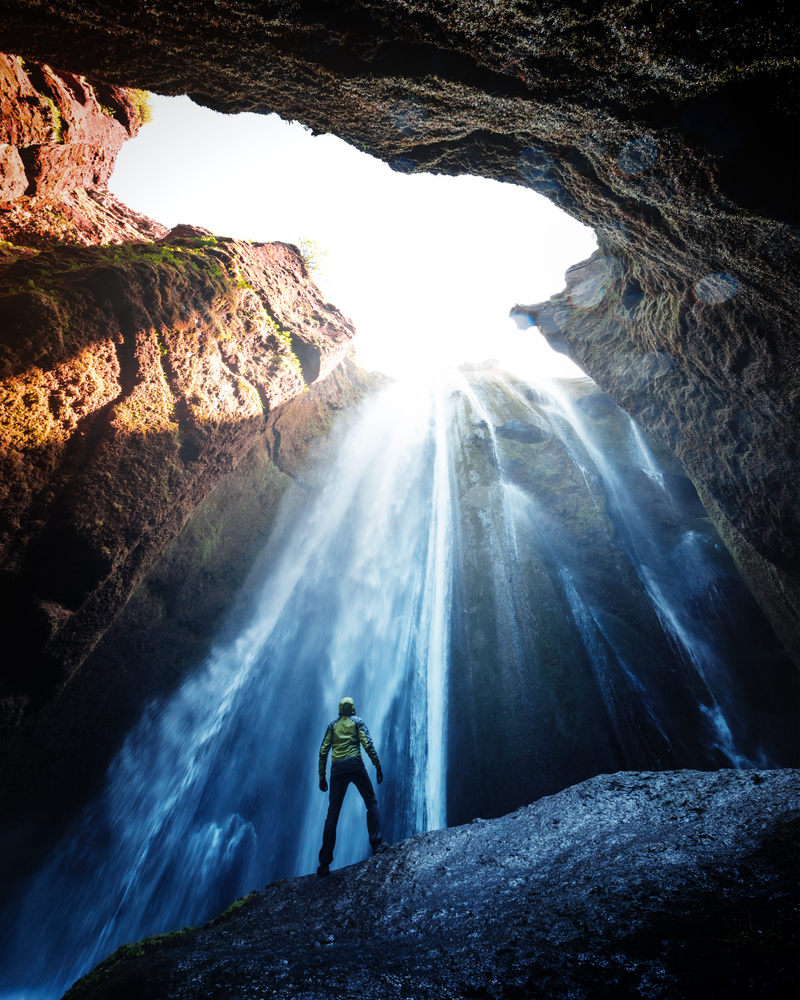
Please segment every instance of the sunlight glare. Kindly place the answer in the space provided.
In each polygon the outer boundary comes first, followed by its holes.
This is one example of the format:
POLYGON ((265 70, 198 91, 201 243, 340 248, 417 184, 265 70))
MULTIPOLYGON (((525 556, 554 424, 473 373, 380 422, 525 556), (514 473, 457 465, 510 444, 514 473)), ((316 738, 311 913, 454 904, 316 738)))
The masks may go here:
POLYGON ((523 350, 547 374, 576 377, 580 372, 564 356, 555 354, 536 330, 518 331, 507 317, 513 304, 542 301, 563 288, 564 270, 597 249, 593 231, 567 216, 546 199, 525 188, 471 176, 404 175, 331 135, 314 136, 300 124, 283 122, 277 115, 222 115, 196 105, 187 98, 153 97, 153 122, 122 148, 111 182, 112 191, 127 204, 170 227, 182 222, 241 239, 298 243, 302 236, 312 238, 329 251, 327 274, 317 279, 323 294, 353 320, 358 330, 357 355, 364 366, 396 377, 436 365, 475 362, 523 350))

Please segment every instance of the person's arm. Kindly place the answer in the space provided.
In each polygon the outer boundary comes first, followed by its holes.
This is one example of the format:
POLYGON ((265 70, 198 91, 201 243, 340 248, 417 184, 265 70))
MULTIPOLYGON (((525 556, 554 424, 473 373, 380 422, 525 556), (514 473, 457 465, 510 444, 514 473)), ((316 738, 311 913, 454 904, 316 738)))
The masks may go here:
POLYGON ((378 784, 382 783, 383 777, 382 770, 379 758, 368 730, 362 719, 356 723, 359 739, 367 754, 376 769, 376 775, 378 784))
POLYGON ((324 792, 328 790, 326 778, 327 757, 331 747, 333 734, 332 731, 332 725, 328 725, 319 753, 319 764, 318 768, 319 774, 319 784, 320 790, 324 792))

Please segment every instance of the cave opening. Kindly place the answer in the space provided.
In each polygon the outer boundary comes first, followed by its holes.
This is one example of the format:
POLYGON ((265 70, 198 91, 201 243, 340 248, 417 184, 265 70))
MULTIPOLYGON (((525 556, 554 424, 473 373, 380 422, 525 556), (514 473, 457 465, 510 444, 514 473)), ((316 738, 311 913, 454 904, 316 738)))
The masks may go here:
MULTIPOLYGON (((384 834, 389 842, 481 818, 496 817, 603 772, 782 767, 792 762, 791 719, 781 705, 790 683, 766 625, 679 465, 579 369, 540 338, 523 311, 511 325, 505 313, 517 298, 546 298, 568 266, 596 249, 591 233, 530 191, 473 178, 408 178, 328 137, 316 137, 276 119, 236 122, 177 99, 155 99, 155 122, 123 151, 112 188, 127 204, 174 225, 189 219, 211 232, 300 242, 303 228, 321 244, 346 246, 321 285, 332 301, 351 310, 367 343, 362 360, 399 377, 330 434, 330 449, 302 467, 286 496, 263 558, 240 587, 240 626, 222 627, 173 692, 150 699, 111 759, 105 780, 85 808, 70 819, 56 848, 20 889, 18 913, 2 959, 9 978, 59 990, 123 942, 208 920, 254 886, 314 869, 326 803, 309 795, 306 774, 319 742, 319 724, 342 694, 354 695, 379 746, 388 778, 380 794, 384 834), (235 179, 227 160, 183 183, 179 164, 196 162, 204 148, 238 148, 210 130, 247 125, 235 179), (279 773, 264 765, 264 741, 292 748, 279 773), (68 929, 60 928, 61 911, 42 917, 44 898, 72 907, 68 929), (167 157, 156 127, 161 116, 175 159, 167 157), (299 167, 306 164, 329 183, 312 186, 299 167), (261 165, 266 154, 285 168, 277 176, 261 165), (395 193, 429 186, 424 200, 395 193), (523 206, 540 202, 541 218, 523 206), (312 155, 315 142, 332 157, 312 155), (759 684, 748 668, 759 662, 759 684)), ((364 858, 362 805, 351 796, 340 817, 336 870, 364 858)), ((591 280, 571 297, 576 308, 596 306, 605 287, 591 280)), ((180 576, 150 588, 164 608, 179 600, 180 576)), ((632 313, 644 297, 637 280, 626 282, 621 307, 632 313)))
POLYGON ((121 201, 170 226, 190 221, 219 235, 258 241, 282 241, 299 245, 310 238, 324 254, 313 276, 329 299, 352 318, 359 333, 356 347, 360 363, 394 377, 426 371, 437 364, 477 363, 493 356, 532 352, 542 372, 577 378, 583 374, 562 355, 555 355, 534 329, 519 337, 507 319, 509 308, 519 301, 542 301, 562 287, 565 270, 598 249, 594 233, 532 189, 477 177, 403 173, 332 135, 315 135, 298 123, 287 123, 275 115, 222 115, 186 99, 152 96, 153 120, 121 149, 109 186, 121 201))

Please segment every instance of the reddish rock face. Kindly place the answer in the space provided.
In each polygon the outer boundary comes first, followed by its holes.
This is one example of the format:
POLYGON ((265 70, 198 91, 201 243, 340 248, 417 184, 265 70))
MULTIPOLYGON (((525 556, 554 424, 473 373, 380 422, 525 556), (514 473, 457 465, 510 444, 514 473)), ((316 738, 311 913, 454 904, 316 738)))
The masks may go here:
POLYGON ((0 201, 9 202, 21 197, 27 189, 28 183, 24 167, 19 151, 16 147, 5 144, 0 146, 0 201))
POLYGON ((249 245, 180 227, 158 244, 130 244, 117 247, 64 247, 21 258, 0 273, 0 313, 6 318, 0 348, 0 435, 3 601, 10 636, 2 676, 6 686, 6 713, 12 717, 31 698, 39 702, 65 683, 111 621, 143 574, 206 493, 239 462, 264 432, 266 415, 325 375, 342 360, 355 333, 350 322, 320 296, 295 248, 282 244, 249 245))
POLYGON ((30 194, 56 193, 99 186, 108 180, 123 142, 136 135, 141 122, 137 108, 125 88, 109 87, 93 88, 84 78, 65 72, 58 72, 45 65, 27 64, 16 56, 0 55, 0 141, 20 148, 29 164, 28 175, 30 194))
POLYGON ((142 239, 156 239, 166 235, 167 228, 125 208, 105 187, 123 142, 137 134, 143 115, 140 93, 119 87, 91 85, 81 76, 22 61, 18 56, 0 54, 0 238, 19 246, 45 247, 65 241, 87 245, 142 239))
POLYGON ((349 321, 319 294, 297 249, 283 244, 252 244, 216 238, 206 230, 181 225, 172 231, 126 208, 105 187, 120 146, 139 129, 140 106, 123 87, 93 87, 82 78, 0 54, 0 237, 0 364, 0 613, 8 633, 0 675, 0 728, 16 725, 24 714, 62 688, 120 610, 139 581, 198 504, 265 433, 266 415, 330 373, 345 356, 355 332, 349 321))

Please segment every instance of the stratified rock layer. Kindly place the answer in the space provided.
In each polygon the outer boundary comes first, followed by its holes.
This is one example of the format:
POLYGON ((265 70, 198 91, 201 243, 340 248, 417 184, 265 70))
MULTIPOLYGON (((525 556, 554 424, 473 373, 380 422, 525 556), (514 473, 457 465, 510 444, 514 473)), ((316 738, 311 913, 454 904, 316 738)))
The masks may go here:
POLYGON ((147 116, 144 93, 101 84, 94 88, 85 78, 0 53, 0 239, 15 245, 40 248, 66 242, 89 245, 163 238, 168 229, 123 205, 107 190, 107 184, 123 142, 135 136, 147 116))
POLYGON ((378 1000, 397 997, 574 998, 657 996, 669 1000, 700 994, 716 997, 789 996, 796 985, 797 842, 800 829, 800 785, 798 771, 723 771, 710 774, 682 772, 604 774, 498 819, 417 836, 368 861, 320 878, 313 875, 277 882, 251 894, 204 927, 125 946, 67 992, 65 1000, 281 997, 324 998, 334 993, 378 1000))
POLYGON ((67 681, 127 599, 135 585, 203 497, 240 461, 263 432, 267 414, 329 373, 345 355, 355 331, 348 321, 321 297, 296 249, 283 244, 254 245, 216 238, 202 231, 180 226, 162 242, 114 247, 64 247, 21 258, 0 272, 0 308, 5 319, 2 338, 0 402, 2 481, 3 610, 8 639, 2 675, 6 721, 12 723, 27 703, 39 704, 67 681))

